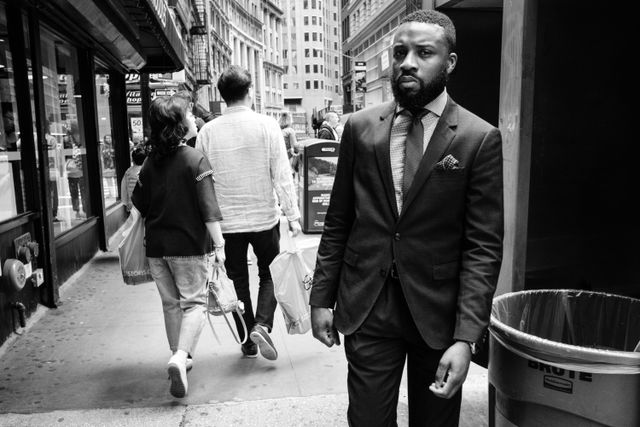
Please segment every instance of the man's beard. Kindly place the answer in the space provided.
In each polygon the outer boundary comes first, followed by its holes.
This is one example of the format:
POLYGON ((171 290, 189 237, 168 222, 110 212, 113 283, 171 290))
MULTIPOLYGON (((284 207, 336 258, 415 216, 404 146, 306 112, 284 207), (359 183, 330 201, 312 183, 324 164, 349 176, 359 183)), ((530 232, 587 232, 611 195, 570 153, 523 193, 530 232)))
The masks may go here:
POLYGON ((414 74, 410 72, 406 73, 402 72, 399 68, 394 68, 392 82, 391 80, 392 91, 395 99, 401 107, 405 108, 413 113, 417 112, 434 99, 441 94, 445 87, 448 80, 447 66, 445 64, 435 77, 431 81, 427 82, 423 81, 414 74), (415 94, 413 90, 406 90, 401 87, 398 80, 404 76, 410 76, 416 79, 419 84, 419 88, 415 94))

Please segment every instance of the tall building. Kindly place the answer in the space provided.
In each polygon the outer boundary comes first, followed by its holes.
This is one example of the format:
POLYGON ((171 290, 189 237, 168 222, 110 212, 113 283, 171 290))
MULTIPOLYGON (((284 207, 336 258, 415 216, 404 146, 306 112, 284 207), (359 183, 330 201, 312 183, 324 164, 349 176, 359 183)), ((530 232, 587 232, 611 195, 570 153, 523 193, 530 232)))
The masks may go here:
POLYGON ((342 97, 340 82, 341 70, 341 47, 339 26, 340 20, 340 6, 337 0, 282 0, 285 13, 285 22, 283 33, 284 89, 284 106, 294 113, 294 118, 303 118, 302 122, 296 123, 296 131, 310 133, 312 116, 328 109, 341 109, 342 97))
POLYGON ((280 7, 280 0, 262 0, 261 4, 263 16, 263 78, 264 78, 262 98, 263 102, 263 113, 277 118, 284 107, 283 86, 283 78, 284 70, 282 62, 282 24, 284 12, 280 7))
POLYGON ((208 92, 210 109, 215 115, 221 113, 224 103, 216 87, 217 82, 220 75, 224 69, 231 65, 233 54, 230 39, 230 20, 227 12, 229 9, 229 0, 219 0, 215 1, 205 0, 196 0, 197 3, 201 2, 209 6, 204 6, 207 14, 206 20, 207 24, 206 28, 206 32, 208 55, 208 60, 206 66, 210 67, 211 77, 211 83, 206 92, 208 92))
POLYGON ((389 77, 390 73, 392 35, 402 17, 422 6, 424 1, 409 0, 405 1, 383 0, 342 0, 342 6, 343 68, 342 83, 344 91, 344 112, 351 112, 392 99, 392 95, 389 77))

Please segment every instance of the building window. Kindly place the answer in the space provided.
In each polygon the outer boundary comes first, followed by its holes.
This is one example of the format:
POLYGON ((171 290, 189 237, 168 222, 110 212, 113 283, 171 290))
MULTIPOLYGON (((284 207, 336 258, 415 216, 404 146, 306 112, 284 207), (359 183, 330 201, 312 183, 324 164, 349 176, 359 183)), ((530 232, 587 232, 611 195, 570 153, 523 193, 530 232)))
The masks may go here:
POLYGON ((283 59, 287 59, 288 57, 288 50, 286 49, 283 50, 283 56, 282 54, 283 59))
POLYGON ((318 66, 319 65, 315 64, 313 66, 314 73, 318 73, 318 66))
POLYGON ((336 57, 338 56, 334 57, 334 64, 337 65, 338 65, 338 57, 336 57))
POLYGON ((318 33, 314 32, 312 34, 312 40, 314 41, 318 41, 317 38, 317 34, 318 33))
POLYGON ((314 15, 311 19, 312 25, 317 25, 317 17, 315 16, 314 15))
POLYGON ((335 74, 334 78, 337 78, 335 79, 339 78, 339 74, 337 70, 334 72, 335 74))
POLYGON ((294 82, 293 84, 293 88, 295 89, 299 89, 299 84, 298 82, 294 82))
POLYGON ((305 81, 305 83, 306 89, 310 89, 311 87, 311 82, 309 81, 305 81))
POLYGON ((306 32, 304 34, 304 41, 307 42, 309 41, 309 34, 310 33, 306 32))
POLYGON ((333 13, 333 20, 336 21, 337 21, 337 14, 335 13, 333 13))
MULTIPOLYGON (((310 57, 310 49, 306 49, 304 50, 305 54, 305 57, 310 57)), ((314 52, 315 54, 315 49, 314 52)))
POLYGON ((318 55, 318 53, 316 49, 313 49, 313 57, 317 57, 318 55))
POLYGON ((318 89, 319 88, 319 84, 318 80, 314 80, 314 89, 318 89))
POLYGON ((309 25, 309 18, 308 16, 304 16, 303 21, 304 25, 309 25))
POLYGON ((308 9, 308 0, 304 0, 303 3, 303 7, 304 9, 308 9))
POLYGON ((40 39, 42 62, 43 94, 47 125, 45 129, 48 146, 61 146, 61 152, 54 155, 57 161, 54 175, 50 174, 50 179, 55 181, 55 195, 56 203, 52 200, 53 215, 55 223, 54 233, 58 234, 79 224, 92 214, 90 200, 84 125, 81 105, 82 95, 79 91, 79 84, 78 58, 76 50, 71 44, 57 36, 43 26, 40 39))
POLYGON ((98 117, 98 138, 103 187, 103 197, 105 209, 118 202, 118 186, 116 172, 117 169, 114 145, 112 135, 112 122, 111 105, 109 99, 110 88, 109 83, 109 76, 106 69, 96 63, 95 74, 96 110, 98 117))
POLYGON ((0 33, 2 37, 0 43, 0 93, 0 112, 2 116, 0 123, 0 221, 14 217, 26 211, 25 189, 22 182, 22 156, 20 148, 20 138, 21 130, 19 126, 17 105, 15 91, 12 54, 9 49, 8 31, 4 5, 0 4, 0 33))
POLYGON ((338 48, 337 42, 334 42, 334 50, 336 50, 337 52, 338 48))
POLYGON ((310 66, 311 65, 307 64, 305 66, 305 73, 309 74, 310 72, 310 66))
POLYGON ((286 89, 284 90, 288 89, 288 83, 284 82, 286 83, 283 83, 283 89, 286 89))
POLYGON ((324 81, 322 81, 320 82, 321 88, 322 89, 324 89, 324 81))
POLYGON ((316 9, 316 0, 311 0, 311 7, 312 9, 316 9))

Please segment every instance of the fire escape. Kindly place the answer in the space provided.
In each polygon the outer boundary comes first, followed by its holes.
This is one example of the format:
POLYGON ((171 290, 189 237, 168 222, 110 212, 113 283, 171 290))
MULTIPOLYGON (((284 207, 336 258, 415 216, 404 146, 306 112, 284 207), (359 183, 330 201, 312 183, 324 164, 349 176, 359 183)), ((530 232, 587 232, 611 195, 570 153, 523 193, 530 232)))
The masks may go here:
POLYGON ((209 85, 212 81, 212 76, 209 58, 209 44, 206 26, 207 15, 206 14, 206 4, 209 0, 194 0, 195 10, 194 8, 195 19, 194 23, 190 30, 192 38, 192 61, 195 78, 198 85, 209 85))

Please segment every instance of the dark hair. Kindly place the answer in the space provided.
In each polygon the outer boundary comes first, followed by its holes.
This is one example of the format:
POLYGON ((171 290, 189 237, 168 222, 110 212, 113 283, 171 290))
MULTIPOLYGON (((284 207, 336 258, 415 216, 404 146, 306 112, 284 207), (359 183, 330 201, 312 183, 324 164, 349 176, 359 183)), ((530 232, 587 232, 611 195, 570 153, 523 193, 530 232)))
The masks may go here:
POLYGON ((456 29, 451 19, 446 15, 441 12, 434 10, 418 10, 406 16, 400 21, 400 25, 409 22, 418 22, 430 24, 434 24, 440 26, 444 29, 445 37, 448 46, 449 52, 454 52, 456 48, 456 29))
POLYGON ((227 104, 242 100, 247 94, 251 85, 251 74, 245 69, 239 66, 232 65, 223 72, 220 76, 217 85, 217 87, 222 97, 227 104))
POLYGON ((132 159, 135 165, 142 165, 147 156, 145 148, 141 146, 139 146, 134 149, 131 154, 132 159))
POLYGON ((151 103, 149 110, 149 125, 150 135, 146 144, 149 150, 149 156, 153 159, 160 159, 174 153, 188 131, 188 127, 184 123, 188 107, 188 101, 180 96, 161 96, 154 99, 151 103))

